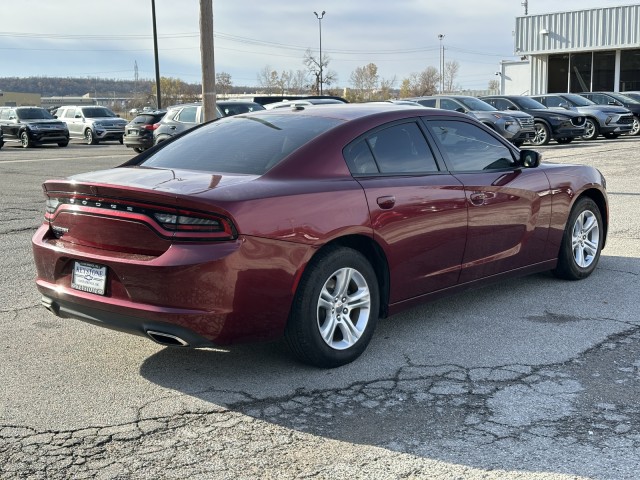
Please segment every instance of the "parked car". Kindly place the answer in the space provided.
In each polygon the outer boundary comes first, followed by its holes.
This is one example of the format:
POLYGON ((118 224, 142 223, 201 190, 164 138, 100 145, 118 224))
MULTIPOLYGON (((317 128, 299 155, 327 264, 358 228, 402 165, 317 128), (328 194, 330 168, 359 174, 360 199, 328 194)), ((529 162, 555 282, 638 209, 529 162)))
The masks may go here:
POLYGON ((625 91, 620 93, 635 100, 640 102, 640 91, 625 91))
POLYGON ((66 147, 69 142, 69 131, 65 123, 54 118, 46 109, 35 106, 22 106, 18 107, 0 107, 0 128, 2 131, 3 140, 0 141, 20 143, 25 148, 46 144, 56 144, 61 147, 66 147))
POLYGON ((265 108, 270 110, 273 109, 305 107, 309 106, 342 104, 346 103, 341 100, 334 98, 305 98, 307 99, 283 100, 283 101, 265 104, 265 108))
POLYGON ((561 108, 576 111, 585 116, 585 134, 582 138, 586 140, 595 140, 601 133, 605 138, 614 139, 624 133, 631 131, 633 123, 633 114, 626 108, 617 106, 599 105, 580 95, 568 93, 561 94, 555 93, 556 94, 536 95, 530 97, 549 108, 561 108))
POLYGON ((122 144, 125 126, 127 125, 127 121, 118 117, 116 114, 106 107, 93 105, 82 105, 80 106, 63 106, 59 107, 56 113, 56 117, 67 123, 71 138, 83 139, 87 145, 95 145, 100 142, 109 141, 117 141, 122 144))
POLYGON ((534 145, 547 145, 552 138, 558 143, 563 144, 569 143, 575 139, 582 137, 585 133, 585 115, 568 111, 561 111, 549 109, 539 102, 527 96, 515 95, 509 95, 501 96, 495 95, 479 97, 499 110, 508 111, 522 111, 534 116, 535 137, 528 142, 534 145))
MULTIPOLYGON (((203 123, 204 114, 202 103, 197 102, 188 104, 175 105, 168 108, 167 112, 153 132, 154 144, 158 144, 172 137, 173 136, 191 129, 203 123)), ((224 116, 219 106, 216 106, 216 115, 218 119, 224 116)))
POLYGON ((293 353, 306 363, 333 368, 357 359, 369 343, 378 318, 394 314, 426 300, 511 277, 552 269, 558 277, 577 280, 592 274, 605 243, 609 221, 605 180, 596 168, 584 165, 541 164, 537 151, 521 150, 467 115, 429 108, 362 104, 264 111, 224 118, 198 126, 176 139, 142 153, 119 167, 45 182, 46 210, 44 222, 32 238, 38 286, 44 306, 61 317, 78 319, 150 338, 163 345, 200 347, 285 337, 293 353))
POLYGON ((224 116, 229 116, 256 111, 263 110, 266 108, 258 103, 250 101, 238 100, 220 100, 216 102, 218 107, 221 111, 224 116))
POLYGON ((154 145, 153 131, 158 128, 160 120, 165 116, 167 110, 156 110, 141 113, 128 123, 125 128, 125 133, 123 138, 125 147, 132 148, 137 152, 140 153, 154 145))
POLYGON ((517 146, 521 146, 526 141, 533 139, 535 135, 534 118, 527 113, 514 111, 504 112, 475 97, 459 95, 439 95, 408 98, 424 106, 460 112, 468 114, 499 133, 517 146))
POLYGON ((633 125, 629 135, 640 135, 640 102, 625 94, 614 92, 583 92, 579 94, 597 104, 604 105, 614 105, 624 107, 630 110, 634 115, 633 125))

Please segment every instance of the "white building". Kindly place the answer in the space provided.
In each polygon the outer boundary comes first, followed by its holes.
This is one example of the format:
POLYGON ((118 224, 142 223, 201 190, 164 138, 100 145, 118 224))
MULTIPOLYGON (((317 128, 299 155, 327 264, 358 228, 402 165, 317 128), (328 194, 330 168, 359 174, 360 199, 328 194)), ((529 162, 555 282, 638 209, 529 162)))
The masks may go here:
POLYGON ((521 56, 521 61, 505 61, 501 63, 500 80, 502 94, 540 94, 558 92, 608 91, 640 91, 640 5, 631 5, 516 17, 515 54, 521 56))

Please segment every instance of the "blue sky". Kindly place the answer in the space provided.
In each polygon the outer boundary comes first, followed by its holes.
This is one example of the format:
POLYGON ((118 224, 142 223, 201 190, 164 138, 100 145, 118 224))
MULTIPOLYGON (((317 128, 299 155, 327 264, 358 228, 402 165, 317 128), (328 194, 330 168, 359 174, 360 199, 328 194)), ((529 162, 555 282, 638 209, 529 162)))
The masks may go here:
MULTIPOLYGON (((331 59, 329 67, 337 73, 339 86, 348 86, 352 70, 374 62, 382 79, 397 79, 396 86, 405 78, 430 66, 439 67, 439 34, 444 34, 445 61, 456 60, 460 65, 457 83, 464 89, 484 89, 494 77, 501 60, 513 59, 515 17, 524 15, 523 0, 459 0, 452 2, 429 0, 235 0, 214 0, 215 61, 216 71, 231 73, 233 85, 256 85, 258 72, 268 65, 276 71, 304 69, 302 58, 307 47, 317 52, 319 41, 318 21, 313 12, 326 11, 322 24, 322 48, 331 59)), ((29 0, 25 2, 3 2, 0 13, 0 76, 91 77, 134 79, 134 63, 138 64, 139 78, 155 78, 150 0, 29 0)), ((200 83, 199 0, 156 0, 161 75, 195 83, 200 83)), ((592 0, 528 0, 528 15, 560 11, 633 4, 638 1, 592 0)))

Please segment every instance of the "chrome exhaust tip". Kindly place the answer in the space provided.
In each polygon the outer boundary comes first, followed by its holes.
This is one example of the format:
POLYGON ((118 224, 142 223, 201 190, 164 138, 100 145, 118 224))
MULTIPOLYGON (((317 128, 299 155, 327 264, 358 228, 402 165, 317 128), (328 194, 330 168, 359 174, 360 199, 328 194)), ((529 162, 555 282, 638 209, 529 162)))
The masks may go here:
POLYGON ((188 342, 177 336, 159 331, 147 330, 146 333, 153 341, 162 345, 168 346, 187 347, 189 346, 188 342))

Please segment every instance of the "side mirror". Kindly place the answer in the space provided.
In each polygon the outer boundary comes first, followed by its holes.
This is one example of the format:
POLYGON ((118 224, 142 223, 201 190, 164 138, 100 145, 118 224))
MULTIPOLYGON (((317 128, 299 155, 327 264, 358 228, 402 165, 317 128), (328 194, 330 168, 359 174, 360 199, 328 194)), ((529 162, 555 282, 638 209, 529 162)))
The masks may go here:
POLYGON ((508 110, 517 111, 518 109, 518 108, 512 105, 511 105, 507 107, 508 110))
POLYGON ((520 164, 525 168, 535 168, 539 166, 541 162, 541 155, 537 151, 531 150, 520 150, 520 164))
POLYGON ((459 107, 455 109, 456 112, 463 113, 467 113, 465 109, 463 107, 459 107))
POLYGON ((76 114, 74 118, 81 118, 83 117, 79 114, 76 114))
POLYGON ((567 103, 560 103, 559 106, 565 109, 570 110, 571 108, 569 104, 567 103))

